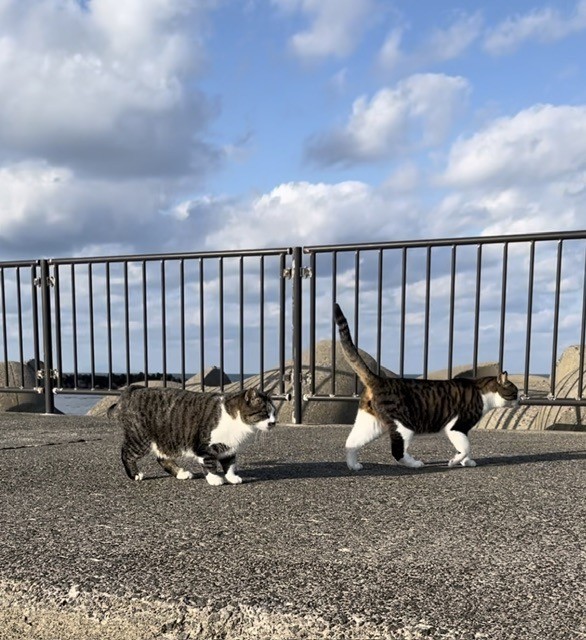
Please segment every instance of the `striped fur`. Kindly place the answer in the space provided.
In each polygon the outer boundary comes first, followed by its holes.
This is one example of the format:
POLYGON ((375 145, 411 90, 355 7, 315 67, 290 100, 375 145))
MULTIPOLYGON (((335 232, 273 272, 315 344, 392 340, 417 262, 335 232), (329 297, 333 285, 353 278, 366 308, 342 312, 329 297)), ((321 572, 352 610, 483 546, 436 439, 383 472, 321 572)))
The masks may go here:
POLYGON ((267 395, 254 389, 223 395, 212 393, 199 393, 170 388, 148 388, 131 386, 121 394, 119 401, 113 408, 113 412, 124 434, 121 456, 125 471, 130 479, 140 480, 144 477, 138 470, 137 461, 150 452, 154 453, 164 470, 179 479, 192 478, 192 473, 179 467, 175 459, 182 456, 193 457, 201 464, 208 484, 221 485, 225 480, 235 485, 243 481, 236 473, 236 453, 240 445, 258 430, 266 431, 275 425, 275 407, 267 395), (223 471, 223 476, 217 473, 218 463, 223 471))
POLYGON ((450 461, 448 465, 476 466, 470 455, 470 445, 467 434, 487 411, 496 407, 511 407, 517 404, 518 388, 508 379, 506 371, 497 376, 474 379, 458 378, 450 380, 429 380, 381 377, 370 370, 360 355, 352 340, 347 321, 340 307, 336 304, 335 319, 338 326, 341 344, 345 357, 364 385, 355 424, 346 442, 347 465, 355 471, 363 468, 357 460, 358 450, 386 431, 390 435, 392 456, 402 465, 417 468, 424 465, 406 452, 413 435, 421 433, 435 433, 443 429, 458 452, 450 461))

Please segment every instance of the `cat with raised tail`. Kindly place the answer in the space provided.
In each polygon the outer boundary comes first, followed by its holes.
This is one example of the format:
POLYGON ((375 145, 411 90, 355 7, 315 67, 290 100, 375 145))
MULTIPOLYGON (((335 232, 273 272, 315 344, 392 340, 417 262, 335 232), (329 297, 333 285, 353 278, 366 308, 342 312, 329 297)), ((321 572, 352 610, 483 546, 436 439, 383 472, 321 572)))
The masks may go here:
POLYGON ((108 411, 108 416, 113 413, 123 431, 124 438, 121 450, 122 463, 129 478, 142 481, 144 475, 137 467, 137 461, 152 451, 163 470, 180 480, 193 478, 192 472, 181 468, 175 460, 181 456, 194 458, 202 467, 206 480, 210 485, 239 484, 243 480, 236 472, 236 453, 240 446, 256 432, 269 431, 275 424, 275 407, 269 396, 259 390, 250 389, 227 394, 195 392, 173 388, 148 388, 130 386, 121 395, 117 403, 108 411), (218 465, 224 473, 219 473, 218 465))
POLYGON ((335 320, 338 327, 342 349, 348 362, 364 385, 355 422, 346 442, 346 459, 349 469, 357 471, 363 468, 357 459, 360 449, 386 432, 390 438, 392 455, 400 465, 412 468, 420 468, 425 463, 412 457, 407 450, 415 434, 444 432, 456 450, 456 455, 450 459, 447 466, 452 467, 458 464, 469 467, 477 466, 472 458, 468 433, 488 410, 499 407, 515 407, 518 402, 518 388, 508 379, 507 372, 502 372, 497 375, 475 379, 457 378, 450 380, 430 380, 382 377, 372 372, 361 357, 352 340, 348 323, 340 307, 335 304, 335 320))

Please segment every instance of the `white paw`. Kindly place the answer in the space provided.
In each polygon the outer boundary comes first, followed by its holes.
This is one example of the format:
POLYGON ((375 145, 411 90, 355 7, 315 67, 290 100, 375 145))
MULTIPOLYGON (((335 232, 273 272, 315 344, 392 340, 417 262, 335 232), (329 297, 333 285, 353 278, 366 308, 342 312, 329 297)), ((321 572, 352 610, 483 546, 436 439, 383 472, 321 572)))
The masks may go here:
POLYGON ((473 459, 467 458, 461 462, 462 466, 467 467, 475 467, 477 464, 473 459))
POLYGON ((359 471, 363 469, 363 465, 361 463, 357 462, 352 463, 348 462, 347 465, 350 470, 355 471, 359 471))
POLYGON ((226 474, 225 479, 231 484, 241 484, 243 481, 242 477, 239 476, 235 474, 226 474))
POLYGON ((460 462, 458 458, 457 457, 452 459, 448 462, 448 467, 452 468, 453 467, 457 465, 460 462))
POLYGON ((406 456, 397 462, 402 466, 410 468, 414 468, 414 469, 423 467, 425 465, 422 461, 415 459, 410 456, 406 456))
POLYGON ((180 480, 190 479, 193 478, 193 473, 187 470, 182 469, 177 473, 176 478, 180 480))
POLYGON ((207 483, 213 486, 218 486, 223 484, 224 482, 224 477, 216 474, 210 473, 209 473, 205 476, 207 483))
POLYGON ((143 472, 139 472, 138 474, 134 476, 134 480, 137 481, 142 481, 144 478, 145 477, 143 472))

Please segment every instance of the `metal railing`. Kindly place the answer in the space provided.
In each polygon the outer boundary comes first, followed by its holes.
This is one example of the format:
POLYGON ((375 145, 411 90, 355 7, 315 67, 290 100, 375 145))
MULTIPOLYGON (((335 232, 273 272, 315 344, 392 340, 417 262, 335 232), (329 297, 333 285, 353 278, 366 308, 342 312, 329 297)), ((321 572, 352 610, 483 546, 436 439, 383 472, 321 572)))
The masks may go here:
POLYGON ((205 389, 203 372, 212 364, 234 375, 242 387, 248 374, 258 375, 258 384, 265 389, 265 372, 272 371, 270 390, 277 398, 293 402, 293 421, 302 422, 303 402, 330 400, 356 400, 357 380, 352 393, 341 392, 336 377, 336 332, 332 310, 338 301, 349 319, 356 344, 374 357, 379 370, 384 366, 402 376, 427 375, 442 368, 450 378, 456 365, 470 363, 473 375, 486 359, 523 376, 522 402, 529 404, 585 405, 583 376, 586 323, 586 231, 570 232, 343 245, 329 245, 258 250, 57 259, 0 263, 0 333, 3 362, 0 366, 0 392, 15 392, 32 385, 25 383, 25 361, 29 359, 36 378, 33 389, 44 394, 46 412, 53 413, 55 394, 116 394, 121 386, 137 379, 188 382, 189 374, 200 373, 198 388, 205 389), (556 398, 556 364, 564 348, 572 344, 580 345, 578 395, 571 398, 556 398), (329 340, 331 365, 326 387, 317 385, 316 349, 321 340, 329 340), (537 372, 549 377, 549 393, 532 394, 529 377, 537 372), (9 360, 20 366, 20 376, 9 375, 9 360))

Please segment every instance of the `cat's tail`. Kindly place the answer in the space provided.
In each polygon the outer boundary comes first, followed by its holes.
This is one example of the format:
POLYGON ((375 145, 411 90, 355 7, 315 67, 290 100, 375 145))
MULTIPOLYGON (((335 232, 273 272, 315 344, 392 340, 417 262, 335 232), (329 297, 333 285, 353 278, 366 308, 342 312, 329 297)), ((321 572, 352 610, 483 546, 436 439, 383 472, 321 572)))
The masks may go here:
POLYGON ((336 302, 334 313, 335 320, 338 327, 340 338, 340 342, 346 359, 361 381, 365 386, 369 386, 379 378, 375 373, 371 371, 361 356, 353 342, 350 332, 347 320, 338 304, 336 302))

